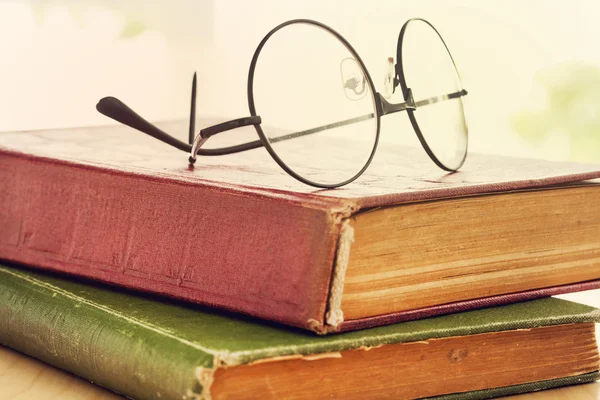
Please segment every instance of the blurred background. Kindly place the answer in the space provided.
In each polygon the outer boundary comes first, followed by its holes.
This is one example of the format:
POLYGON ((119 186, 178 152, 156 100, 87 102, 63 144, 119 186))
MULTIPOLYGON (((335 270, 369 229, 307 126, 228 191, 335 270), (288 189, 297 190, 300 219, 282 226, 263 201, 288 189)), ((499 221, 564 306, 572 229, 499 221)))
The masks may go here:
MULTIPOLYGON (((95 111, 95 101, 106 95, 117 95, 150 120, 161 120, 186 117, 189 101, 190 79, 194 70, 199 74, 198 113, 225 118, 235 118, 248 114, 246 83, 250 59, 261 38, 274 26, 288 19, 303 17, 322 21, 342 33, 362 56, 378 89, 382 91, 386 57, 394 56, 398 33, 405 20, 418 16, 430 20, 442 34, 452 52, 469 93, 467 107, 470 130, 470 150, 559 160, 600 161, 600 53, 597 42, 600 37, 600 2, 593 0, 573 0, 568 3, 547 0, 487 2, 472 0, 402 2, 395 0, 380 0, 368 3, 360 0, 283 2, 272 0, 179 0, 170 2, 133 0, 0 0, 0 91, 0 130, 18 130, 105 124, 109 121, 95 111)), ((386 126, 395 123, 383 120, 382 140, 400 141, 399 135, 386 132, 386 126)), ((410 126, 406 124, 408 140, 414 140, 410 126)))

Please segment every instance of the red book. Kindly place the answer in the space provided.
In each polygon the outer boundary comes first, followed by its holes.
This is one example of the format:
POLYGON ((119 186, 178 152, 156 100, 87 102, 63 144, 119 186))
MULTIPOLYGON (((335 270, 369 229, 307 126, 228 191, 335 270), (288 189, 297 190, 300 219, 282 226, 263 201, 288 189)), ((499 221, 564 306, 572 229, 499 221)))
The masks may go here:
MULTIPOLYGON (((600 166, 477 155, 471 154, 460 173, 448 174, 438 169, 422 151, 380 144, 375 160, 360 179, 340 189, 319 190, 295 181, 278 167, 263 148, 221 157, 200 157, 193 168, 188 166, 186 155, 127 127, 104 127, 0 134, 0 259, 85 277, 118 285, 221 308, 324 333, 355 329, 573 291, 600 287, 600 185, 592 180, 600 177, 600 166)), ((164 130, 185 133, 183 125, 168 123, 164 130)), ((343 159, 342 153, 330 157, 343 159)))

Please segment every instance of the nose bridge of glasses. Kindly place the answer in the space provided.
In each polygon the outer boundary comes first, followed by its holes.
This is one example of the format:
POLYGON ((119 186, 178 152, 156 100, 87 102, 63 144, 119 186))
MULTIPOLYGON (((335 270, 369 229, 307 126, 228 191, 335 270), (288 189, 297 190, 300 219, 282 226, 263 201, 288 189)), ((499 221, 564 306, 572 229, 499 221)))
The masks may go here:
POLYGON ((385 115, 403 111, 408 110, 414 110, 417 108, 412 93, 412 91, 409 87, 406 92, 406 101, 402 103, 396 103, 396 104, 388 102, 383 95, 379 94, 380 112, 381 115, 385 115))

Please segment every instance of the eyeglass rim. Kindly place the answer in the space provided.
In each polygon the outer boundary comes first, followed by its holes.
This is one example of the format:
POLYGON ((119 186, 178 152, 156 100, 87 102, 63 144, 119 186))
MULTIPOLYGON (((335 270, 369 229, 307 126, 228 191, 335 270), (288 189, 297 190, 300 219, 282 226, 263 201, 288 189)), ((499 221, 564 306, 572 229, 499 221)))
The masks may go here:
MULTIPOLYGON (((407 97, 407 91, 408 87, 404 72, 404 60, 402 56, 402 48, 403 42, 407 28, 410 24, 417 21, 426 23, 437 35, 441 41, 449 56, 456 73, 460 88, 463 89, 462 81, 454 59, 445 41, 437 29, 428 21, 422 18, 411 18, 404 23, 399 34, 397 45, 397 64, 398 68, 397 73, 401 87, 403 96, 406 101, 407 97)), ((412 126, 423 148, 433 162, 440 168, 449 172, 457 172, 462 166, 466 160, 468 153, 469 134, 468 133, 468 124, 465 112, 463 99, 460 97, 457 99, 461 102, 462 108, 462 115, 465 125, 466 143, 463 156, 459 164, 454 168, 448 167, 442 163, 431 149, 422 132, 416 119, 414 110, 408 109, 407 113, 412 126)))
POLYGON ((364 72, 369 86, 374 107, 373 111, 376 119, 376 136, 369 157, 362 168, 352 177, 340 183, 331 184, 315 182, 308 179, 297 173, 284 162, 273 148, 270 142, 262 129, 261 124, 254 125, 258 135, 264 146, 271 156, 284 171, 299 181, 305 184, 321 188, 337 188, 348 184, 354 181, 364 173, 371 163, 374 157, 379 142, 381 113, 376 100, 377 93, 373 82, 367 68, 357 52, 347 40, 339 33, 327 25, 317 21, 308 19, 293 19, 282 23, 273 28, 261 41, 257 47, 254 54, 250 65, 247 84, 247 93, 249 110, 252 117, 257 116, 254 100, 254 93, 253 89, 254 77, 257 62, 261 51, 269 39, 278 31, 287 26, 294 24, 304 24, 313 25, 325 30, 331 34, 342 43, 357 61, 364 72))

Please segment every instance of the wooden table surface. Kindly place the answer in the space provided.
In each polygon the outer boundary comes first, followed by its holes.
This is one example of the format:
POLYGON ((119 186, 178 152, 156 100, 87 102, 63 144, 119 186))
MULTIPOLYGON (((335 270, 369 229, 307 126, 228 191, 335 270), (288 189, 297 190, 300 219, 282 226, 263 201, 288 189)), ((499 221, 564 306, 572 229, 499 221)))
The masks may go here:
MULTIPOLYGON (((54 399, 59 400, 108 400, 123 399, 121 397, 75 376, 7 348, 0 346, 0 400, 54 399)), ((505 399, 519 400, 600 400, 600 382, 538 392, 517 396, 508 397, 505 399)), ((600 308, 600 289, 588 292, 565 295, 560 297, 591 305, 600 308)), ((600 329, 598 329, 597 336, 600 341, 600 329)))

